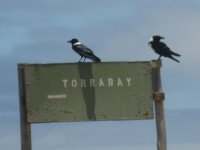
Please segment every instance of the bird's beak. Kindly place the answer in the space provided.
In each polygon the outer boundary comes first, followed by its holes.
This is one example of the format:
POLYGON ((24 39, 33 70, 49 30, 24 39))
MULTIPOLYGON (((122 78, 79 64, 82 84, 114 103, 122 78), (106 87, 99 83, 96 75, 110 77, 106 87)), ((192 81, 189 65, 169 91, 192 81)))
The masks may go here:
POLYGON ((166 39, 163 37, 161 37, 161 39, 166 39))
POLYGON ((69 43, 71 43, 71 39, 70 41, 66 41, 69 43))

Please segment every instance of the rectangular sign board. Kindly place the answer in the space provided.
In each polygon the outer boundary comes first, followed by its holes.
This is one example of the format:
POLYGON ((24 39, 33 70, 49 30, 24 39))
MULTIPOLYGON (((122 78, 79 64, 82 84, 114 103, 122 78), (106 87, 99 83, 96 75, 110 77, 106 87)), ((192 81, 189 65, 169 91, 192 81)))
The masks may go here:
POLYGON ((71 63, 37 64, 19 64, 17 69, 23 69, 23 79, 21 84, 24 84, 25 101, 27 112, 27 118, 29 123, 46 122, 82 121, 97 120, 120 120, 151 119, 153 118, 152 77, 152 69, 151 64, 148 60, 143 62, 114 62, 92 63, 71 63))

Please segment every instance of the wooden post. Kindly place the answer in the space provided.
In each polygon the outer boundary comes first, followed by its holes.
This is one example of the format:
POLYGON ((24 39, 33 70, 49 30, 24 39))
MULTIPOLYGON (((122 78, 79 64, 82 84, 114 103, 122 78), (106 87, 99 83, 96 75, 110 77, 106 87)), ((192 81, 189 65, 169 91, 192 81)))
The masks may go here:
POLYGON ((157 136, 157 150, 167 150, 166 133, 165 123, 164 106, 163 99, 164 101, 164 93, 162 91, 161 79, 160 74, 161 61, 152 61, 152 70, 153 80, 153 91, 154 91, 153 95, 155 111, 156 120, 157 136))
POLYGON ((18 74, 19 80, 18 78, 19 84, 19 98, 20 114, 20 120, 21 136, 21 150, 29 150, 33 149, 31 147, 31 125, 32 124, 28 123, 27 118, 26 99, 25 85, 24 78, 25 78, 24 75, 24 70, 23 65, 20 65, 19 63, 18 68, 18 74))

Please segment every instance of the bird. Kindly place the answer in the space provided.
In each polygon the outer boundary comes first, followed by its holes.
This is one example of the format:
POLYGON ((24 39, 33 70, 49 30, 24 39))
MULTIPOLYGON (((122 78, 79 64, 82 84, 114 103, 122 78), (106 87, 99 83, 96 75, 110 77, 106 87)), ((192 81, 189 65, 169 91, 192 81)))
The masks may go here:
POLYGON ((153 35, 148 43, 149 46, 158 54, 159 54, 159 55, 158 59, 159 61, 162 56, 167 57, 177 62, 181 62, 172 56, 176 56, 180 57, 181 55, 172 51, 165 43, 160 41, 162 39, 166 39, 163 37, 158 35, 154 35, 154 37, 153 35))
POLYGON ((101 59, 94 55, 93 51, 89 48, 85 46, 85 45, 78 41, 78 39, 74 38, 70 39, 72 40, 67 41, 67 42, 72 44, 72 49, 81 56, 80 60, 79 61, 80 63, 83 58, 85 59, 81 62, 85 62, 86 58, 90 59, 94 62, 98 62, 97 63, 101 62, 101 59))

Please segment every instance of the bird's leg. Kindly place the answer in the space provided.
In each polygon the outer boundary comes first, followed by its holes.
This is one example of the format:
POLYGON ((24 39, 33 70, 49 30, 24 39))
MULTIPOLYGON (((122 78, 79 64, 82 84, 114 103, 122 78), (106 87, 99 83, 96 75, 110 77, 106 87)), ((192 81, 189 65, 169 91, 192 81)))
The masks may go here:
POLYGON ((161 57, 161 54, 158 59, 159 61, 161 57))
POLYGON ((83 62, 85 62, 86 58, 85 56, 83 62))
POLYGON ((79 63, 80 63, 83 57, 82 55, 79 61, 79 63))

